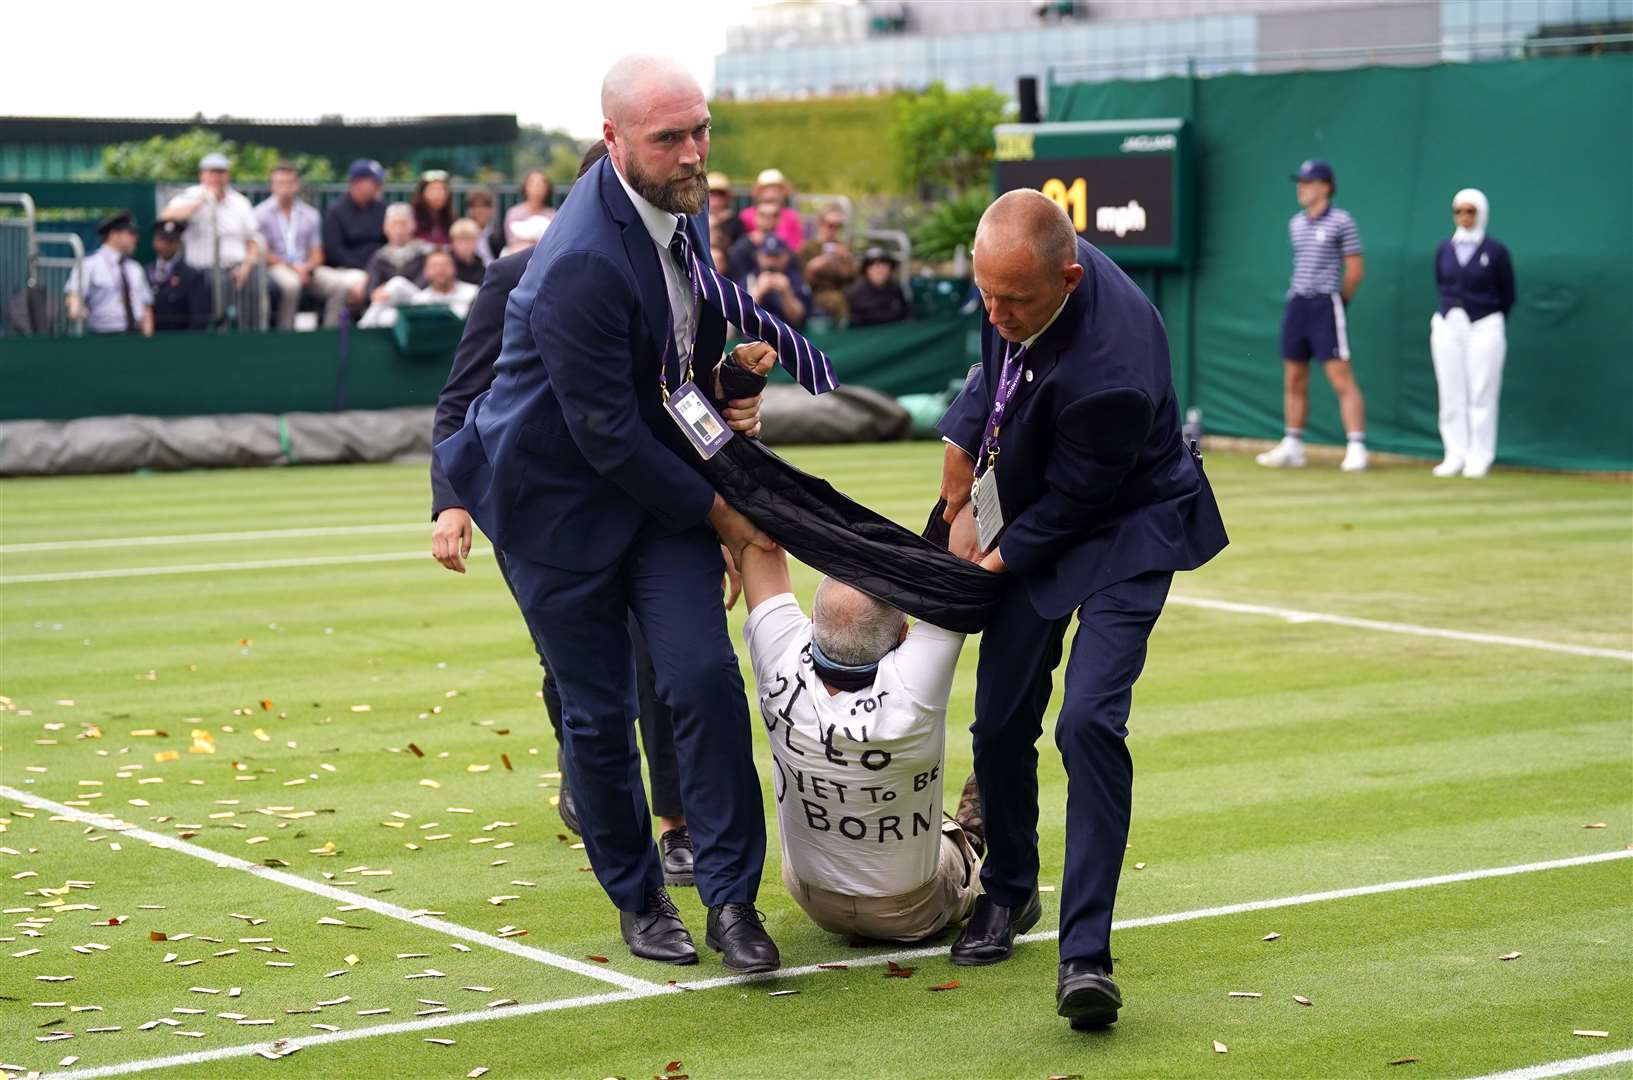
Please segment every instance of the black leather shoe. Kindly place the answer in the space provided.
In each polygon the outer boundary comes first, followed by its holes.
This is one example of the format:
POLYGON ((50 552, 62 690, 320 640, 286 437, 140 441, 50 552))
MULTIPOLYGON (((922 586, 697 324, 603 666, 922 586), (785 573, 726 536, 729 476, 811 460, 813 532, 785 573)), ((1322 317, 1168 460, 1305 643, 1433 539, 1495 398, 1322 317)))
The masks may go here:
POLYGON ((1115 1024, 1122 1001, 1117 985, 1100 965, 1089 961, 1071 960, 1060 963, 1057 990, 1057 1013, 1069 1019, 1073 1030, 1091 1030, 1115 1024))
POLYGON ((681 826, 662 833, 659 843, 664 884, 671 887, 691 887, 695 885, 694 870, 694 846, 687 827, 681 826))
POLYGON ((1035 888, 1025 904, 1015 910, 999 905, 984 894, 978 899, 971 915, 958 939, 951 948, 951 959, 956 964, 967 966, 992 964, 1008 958, 1011 954, 1015 937, 1032 928, 1041 918, 1041 900, 1035 888))
POLYGON ((780 954, 775 944, 765 930, 759 913, 752 904, 724 903, 710 908, 707 922, 706 943, 709 948, 722 953, 724 966, 732 971, 745 974, 772 971, 780 966, 780 954))
POLYGON ((665 889, 660 888, 649 894, 645 908, 639 912, 620 911, 620 926, 623 937, 635 957, 679 965, 696 964, 698 956, 694 943, 665 889))
POLYGON ((563 823, 567 829, 575 835, 582 835, 582 830, 573 795, 569 784, 560 753, 558 751, 558 771, 561 775, 558 805, 558 810, 563 823))

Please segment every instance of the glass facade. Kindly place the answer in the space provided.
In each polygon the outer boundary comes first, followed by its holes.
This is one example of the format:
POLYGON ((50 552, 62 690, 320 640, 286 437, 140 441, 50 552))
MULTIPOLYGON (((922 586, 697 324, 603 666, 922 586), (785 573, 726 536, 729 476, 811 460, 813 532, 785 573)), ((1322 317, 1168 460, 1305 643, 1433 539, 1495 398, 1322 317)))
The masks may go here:
MULTIPOLYGON (((1011 94, 1020 75, 1044 77, 1054 68, 1063 80, 1143 79, 1194 72, 1203 76, 1259 70, 1260 17, 1321 17, 1318 8, 1227 0, 1215 14, 1192 13, 1183 18, 1081 19, 1045 25, 1025 20, 1007 28, 957 33, 877 33, 831 24, 831 40, 823 40, 823 30, 795 35, 799 43, 779 47, 770 34, 761 37, 758 48, 749 47, 750 34, 738 34, 735 46, 715 59, 715 92, 724 98, 751 99, 864 94, 920 88, 939 80, 955 90, 985 84, 1011 94)), ((1524 54, 1523 40, 1541 35, 1633 31, 1633 0, 1440 0, 1439 59, 1452 62, 1497 59, 1524 54)), ((1416 40, 1395 42, 1400 46, 1436 44, 1415 33, 1416 40)), ((1424 62, 1424 52, 1410 62, 1424 62)))

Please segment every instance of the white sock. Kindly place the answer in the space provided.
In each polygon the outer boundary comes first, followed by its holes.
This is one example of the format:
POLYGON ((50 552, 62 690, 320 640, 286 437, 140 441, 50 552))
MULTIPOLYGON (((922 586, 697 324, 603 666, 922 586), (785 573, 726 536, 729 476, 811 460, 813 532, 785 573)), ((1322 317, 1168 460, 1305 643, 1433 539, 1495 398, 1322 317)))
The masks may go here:
POLYGON ((1355 431, 1347 433, 1348 442, 1354 444, 1365 444, 1365 431, 1355 431))
POLYGON ((1302 446, 1303 442, 1304 428, 1285 428, 1284 441, 1291 446, 1302 446))

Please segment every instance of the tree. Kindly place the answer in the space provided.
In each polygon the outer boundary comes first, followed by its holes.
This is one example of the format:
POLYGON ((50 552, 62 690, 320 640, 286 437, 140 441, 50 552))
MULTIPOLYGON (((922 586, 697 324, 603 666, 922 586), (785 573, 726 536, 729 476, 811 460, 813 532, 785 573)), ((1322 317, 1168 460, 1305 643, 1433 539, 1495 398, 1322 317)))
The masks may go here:
POLYGON ((993 128, 1005 119, 1008 106, 1004 97, 989 87, 975 87, 961 92, 951 92, 939 81, 918 94, 900 94, 894 131, 900 175, 904 186, 923 195, 959 195, 971 187, 988 185, 994 144, 993 128))
POLYGON ((547 129, 534 125, 522 125, 519 130, 513 154, 514 177, 519 179, 534 168, 543 169, 558 188, 570 183, 576 175, 577 167, 583 148, 580 142, 563 130, 547 129))
POLYGON ((103 151, 103 171, 108 178, 165 181, 192 179, 197 173, 199 162, 207 153, 218 152, 225 154, 232 163, 235 176, 247 180, 264 180, 274 164, 284 159, 293 162, 307 181, 322 182, 335 179, 334 167, 326 157, 311 155, 286 155, 277 149, 250 143, 240 145, 207 128, 197 127, 177 136, 154 136, 149 139, 106 146, 103 151))

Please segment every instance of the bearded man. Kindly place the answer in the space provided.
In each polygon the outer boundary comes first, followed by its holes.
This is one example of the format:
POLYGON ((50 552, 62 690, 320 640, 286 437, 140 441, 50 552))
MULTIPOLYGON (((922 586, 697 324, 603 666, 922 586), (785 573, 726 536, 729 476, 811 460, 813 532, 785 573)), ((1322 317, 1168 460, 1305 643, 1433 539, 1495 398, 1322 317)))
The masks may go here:
POLYGON ((631 719, 635 712, 628 617, 632 612, 649 646, 659 694, 673 710, 683 801, 695 846, 694 881, 708 910, 707 943, 733 972, 771 971, 781 960, 754 907, 765 850, 764 817, 744 686, 721 606, 722 546, 772 548, 771 541, 717 495, 698 468, 724 437, 757 433, 759 397, 724 401, 716 364, 732 362, 763 375, 779 355, 762 341, 740 346, 723 362, 726 320, 717 309, 721 285, 704 275, 692 253, 709 251, 706 206, 710 116, 702 91, 682 66, 663 57, 634 56, 616 62, 602 86, 606 156, 575 184, 506 303, 502 346, 492 387, 473 402, 463 429, 437 445, 438 461, 462 504, 502 554, 516 600, 560 687, 566 774, 571 775, 586 849, 598 880, 620 913, 621 935, 637 957, 678 965, 698 961, 692 939, 666 892, 643 793, 631 719))

